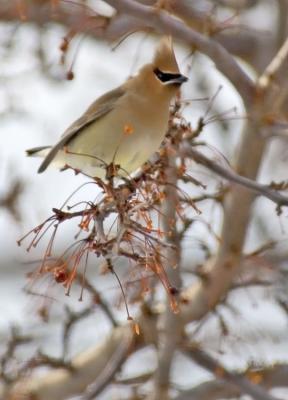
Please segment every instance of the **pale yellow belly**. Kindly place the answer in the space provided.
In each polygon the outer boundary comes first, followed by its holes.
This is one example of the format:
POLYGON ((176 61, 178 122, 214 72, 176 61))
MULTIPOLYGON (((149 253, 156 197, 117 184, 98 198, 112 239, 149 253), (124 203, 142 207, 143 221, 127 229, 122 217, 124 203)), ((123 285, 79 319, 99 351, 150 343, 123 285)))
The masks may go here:
POLYGON ((156 124, 152 124, 147 119, 144 124, 139 124, 137 119, 126 121, 121 114, 112 112, 108 114, 89 126, 78 134, 73 141, 68 144, 68 153, 59 152, 55 159, 56 162, 60 167, 67 164, 91 176, 97 176, 104 179, 106 172, 105 166, 113 163, 120 166, 119 173, 122 176, 128 176, 146 162, 155 151, 157 151, 165 135, 169 116, 159 119, 156 124), (69 152, 76 153, 78 155, 69 154, 69 152))

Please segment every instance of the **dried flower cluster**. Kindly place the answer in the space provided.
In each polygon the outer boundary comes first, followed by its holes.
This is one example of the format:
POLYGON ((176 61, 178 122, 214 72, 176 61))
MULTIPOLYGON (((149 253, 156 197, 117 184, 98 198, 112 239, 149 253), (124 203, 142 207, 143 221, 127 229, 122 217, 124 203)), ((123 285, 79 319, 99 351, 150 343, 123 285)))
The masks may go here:
MULTIPOLYGON (((82 290, 80 297, 81 301, 84 286, 85 274, 89 255, 106 260, 106 270, 115 274, 125 298, 123 287, 118 277, 114 266, 119 258, 125 259, 130 269, 130 279, 139 283, 138 299, 150 290, 156 277, 163 285, 169 297, 172 310, 177 313, 179 289, 170 284, 166 268, 178 268, 177 264, 173 266, 167 258, 167 248, 177 251, 175 244, 169 240, 174 234, 179 219, 186 231, 191 223, 191 213, 200 213, 192 199, 174 183, 170 182, 167 176, 168 161, 171 155, 178 159, 175 168, 177 179, 187 183, 191 183, 204 187, 201 183, 191 177, 186 171, 187 157, 179 157, 179 146, 184 137, 193 145, 193 140, 199 134, 199 130, 192 131, 191 126, 179 114, 179 103, 171 113, 170 128, 166 140, 153 163, 147 163, 137 175, 126 179, 117 179, 117 172, 122 166, 111 165, 107 166, 106 181, 90 177, 89 184, 94 185, 102 191, 93 202, 82 201, 73 205, 73 193, 61 208, 53 208, 53 214, 18 241, 19 246, 32 235, 27 251, 36 247, 41 240, 45 240, 50 235, 45 253, 39 267, 30 275, 30 279, 35 280, 46 274, 52 275, 55 281, 66 288, 66 294, 69 294, 71 286, 80 272, 83 276, 82 290), (75 220, 75 240, 60 256, 53 253, 53 245, 59 234, 60 225, 71 219, 75 220), (162 204, 166 198, 166 193, 168 185, 172 185, 177 194, 177 208, 175 212, 175 217, 168 221, 168 230, 163 230, 163 220, 167 216, 163 213, 162 204), (113 219, 109 224, 105 222, 113 219)), ((73 170, 78 174, 82 172, 73 170)), ((69 169, 68 164, 64 169, 69 169)), ((127 307, 128 318, 129 312, 127 307)))

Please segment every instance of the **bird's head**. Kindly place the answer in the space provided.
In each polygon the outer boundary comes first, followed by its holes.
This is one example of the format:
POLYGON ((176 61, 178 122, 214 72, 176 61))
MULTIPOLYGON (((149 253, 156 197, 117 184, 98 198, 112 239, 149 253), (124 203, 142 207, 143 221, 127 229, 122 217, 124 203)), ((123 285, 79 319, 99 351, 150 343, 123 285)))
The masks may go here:
POLYGON ((189 79, 181 74, 177 63, 172 44, 172 38, 165 36, 161 40, 157 48, 152 62, 143 66, 140 70, 133 83, 137 85, 137 90, 139 91, 162 96, 168 100, 174 96, 181 85, 189 79))
POLYGON ((182 83, 187 82, 188 78, 181 74, 177 63, 173 48, 172 41, 172 37, 163 37, 158 46, 153 60, 153 71, 155 78, 159 81, 161 85, 176 89, 182 85, 182 83))

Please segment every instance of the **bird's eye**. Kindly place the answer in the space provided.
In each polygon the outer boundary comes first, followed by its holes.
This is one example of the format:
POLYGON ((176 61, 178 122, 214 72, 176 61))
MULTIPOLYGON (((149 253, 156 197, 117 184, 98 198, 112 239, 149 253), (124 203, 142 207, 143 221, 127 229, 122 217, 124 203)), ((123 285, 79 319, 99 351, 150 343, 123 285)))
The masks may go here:
POLYGON ((161 71, 160 69, 156 68, 154 69, 154 73, 159 80, 163 83, 169 83, 169 81, 173 81, 182 76, 179 74, 175 74, 161 71))
POLYGON ((155 71, 154 72, 158 79, 162 82, 166 82, 170 80, 172 74, 166 73, 161 71, 161 70, 157 68, 153 70, 155 71))
POLYGON ((157 68, 153 70, 155 71, 154 72, 158 79, 163 82, 165 81, 165 75, 162 71, 157 68))

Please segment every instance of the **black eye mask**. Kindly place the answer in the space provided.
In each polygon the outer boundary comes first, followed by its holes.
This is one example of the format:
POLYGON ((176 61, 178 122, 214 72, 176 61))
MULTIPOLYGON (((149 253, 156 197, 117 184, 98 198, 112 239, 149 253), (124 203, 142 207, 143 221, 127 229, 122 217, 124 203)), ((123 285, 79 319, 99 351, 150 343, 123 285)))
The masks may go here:
POLYGON ((155 68, 153 72, 161 82, 165 83, 169 83, 169 81, 173 81, 182 77, 182 75, 180 74, 175 74, 171 73, 163 72, 157 68, 155 68))

